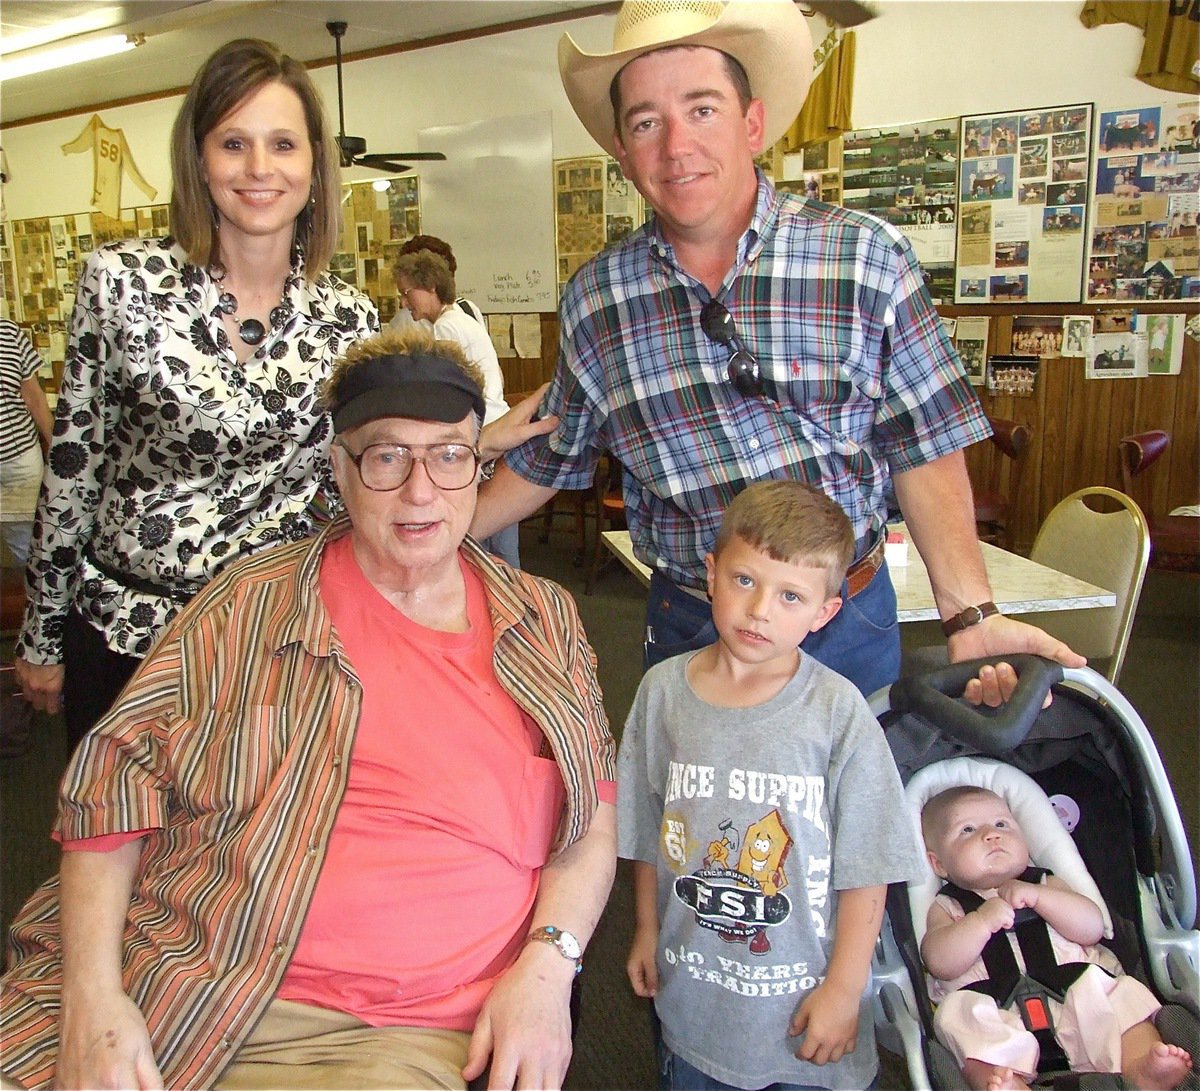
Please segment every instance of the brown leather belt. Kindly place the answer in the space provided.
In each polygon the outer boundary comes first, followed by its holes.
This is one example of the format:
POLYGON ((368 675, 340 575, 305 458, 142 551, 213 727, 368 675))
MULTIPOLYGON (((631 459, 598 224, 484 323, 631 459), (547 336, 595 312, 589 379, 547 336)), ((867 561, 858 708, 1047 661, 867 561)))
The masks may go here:
POLYGON ((851 565, 847 572, 848 597, 853 598, 867 588, 883 564, 885 555, 886 534, 884 534, 866 555, 851 565))

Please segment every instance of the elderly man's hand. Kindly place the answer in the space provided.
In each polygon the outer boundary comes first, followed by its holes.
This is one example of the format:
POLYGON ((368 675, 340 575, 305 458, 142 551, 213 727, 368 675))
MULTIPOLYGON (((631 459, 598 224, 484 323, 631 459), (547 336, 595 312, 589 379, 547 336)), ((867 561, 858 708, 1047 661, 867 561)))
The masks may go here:
POLYGON ((39 710, 53 715, 60 711, 64 676, 64 668, 62 664, 31 664, 19 656, 14 658, 13 665, 17 678, 20 683, 23 698, 39 710))
POLYGON ((483 428, 479 442, 481 461, 487 461, 496 458, 534 437, 547 434, 558 424, 558 417, 553 415, 537 420, 533 419, 550 383, 546 383, 509 410, 507 414, 483 428))
MULTIPOLYGON (((1078 668, 1086 665, 1086 659, 1073 651, 1065 644, 1039 628, 1002 615, 996 615, 951 636, 948 641, 949 661, 956 662, 1008 654, 1029 653, 1058 662, 1067 667, 1078 668)), ((996 707, 1011 698, 1017 683, 1017 676, 1010 664, 1002 662, 993 667, 982 667, 979 677, 968 682, 963 695, 972 704, 996 707)), ((1048 694, 1046 704, 1051 702, 1048 694)))
POLYGON ((575 966, 546 943, 529 943, 511 969, 499 980, 482 1009, 469 1046, 467 1063, 461 1075, 469 1083, 485 1070, 491 1057, 488 1089, 561 1089, 571 1056, 570 990, 575 966))
POLYGON ((140 1091, 157 1091, 164 1087, 154 1056, 143 1016, 131 999, 122 992, 70 1002, 65 997, 54 1086, 61 1089, 136 1089, 140 1091))

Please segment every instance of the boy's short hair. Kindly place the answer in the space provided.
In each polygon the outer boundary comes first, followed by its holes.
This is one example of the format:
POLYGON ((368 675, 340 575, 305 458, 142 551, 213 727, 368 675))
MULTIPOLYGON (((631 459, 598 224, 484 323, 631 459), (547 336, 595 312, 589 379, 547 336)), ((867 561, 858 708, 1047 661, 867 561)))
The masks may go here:
POLYGON ((921 812, 921 822, 923 838, 927 843, 942 832, 946 814, 953 805, 966 798, 981 796, 1003 799, 991 790, 975 785, 959 785, 942 791, 927 801, 921 812))
POLYGON ((854 553, 855 539, 851 522, 841 507, 823 493, 801 482, 792 480, 772 480, 752 484, 735 497, 725 510, 713 552, 716 557, 735 536, 778 561, 825 569, 827 573, 827 597, 837 597, 854 553))

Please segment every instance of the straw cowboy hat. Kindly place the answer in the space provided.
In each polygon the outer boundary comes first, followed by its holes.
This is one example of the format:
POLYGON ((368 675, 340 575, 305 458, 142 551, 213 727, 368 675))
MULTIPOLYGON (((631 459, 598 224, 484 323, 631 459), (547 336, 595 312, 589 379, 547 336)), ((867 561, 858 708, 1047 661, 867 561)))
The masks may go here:
POLYGON ((590 54, 580 49, 567 33, 560 39, 558 52, 560 73, 567 96, 586 130, 606 152, 615 156, 614 119, 609 94, 611 82, 625 65, 643 54, 667 46, 706 46, 725 52, 739 61, 747 72, 753 96, 763 101, 765 109, 765 147, 771 146, 787 131, 802 107, 810 86, 813 62, 811 37, 804 16, 792 0, 627 0, 619 11, 610 53, 590 54))

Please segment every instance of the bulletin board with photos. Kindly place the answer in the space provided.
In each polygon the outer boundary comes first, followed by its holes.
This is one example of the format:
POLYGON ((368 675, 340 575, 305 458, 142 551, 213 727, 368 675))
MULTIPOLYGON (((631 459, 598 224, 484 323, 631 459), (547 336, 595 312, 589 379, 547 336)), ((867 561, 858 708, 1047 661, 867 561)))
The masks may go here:
POLYGON ((391 272, 391 266, 404 242, 421 231, 420 182, 417 176, 401 176, 349 183, 342 187, 343 230, 341 242, 330 263, 331 272, 366 293, 378 305, 381 323, 385 325, 395 316, 400 305, 398 290, 391 272))
POLYGON ((955 239, 958 206, 957 167, 959 121, 958 117, 847 132, 842 137, 841 206, 866 211, 893 224, 909 239, 934 302, 949 301, 954 295, 955 239))
POLYGON ((962 119, 959 160, 959 216, 955 303, 1078 302, 1082 297, 1086 215, 1090 200, 1092 104, 1067 105, 967 116, 962 119))
POLYGON ((595 156, 554 161, 555 233, 558 286, 560 294, 566 283, 579 267, 596 254, 622 240, 642 224, 645 218, 645 207, 641 196, 631 182, 626 179, 617 161, 611 157, 595 156))
POLYGON ((776 179, 775 186, 831 204, 840 204, 842 200, 842 181, 841 172, 843 157, 842 138, 838 136, 824 142, 804 148, 801 154, 801 172, 799 181, 788 179, 782 180, 776 179))
POLYGON ((1089 236, 1086 295, 1087 302, 1146 301, 1200 298, 1200 236, 1196 217, 1200 206, 1200 140, 1197 133, 1198 106, 1195 100, 1190 102, 1101 111, 1097 123, 1094 198, 1089 236))
POLYGON ((63 216, 19 219, 0 226, 0 268, 3 272, 4 309, 7 316, 25 327, 46 365, 42 378, 49 384, 52 380, 52 365, 64 360, 68 327, 75 297, 76 283, 84 261, 93 250, 109 242, 132 237, 149 237, 169 234, 169 205, 159 204, 123 210, 119 219, 95 211, 63 216))

